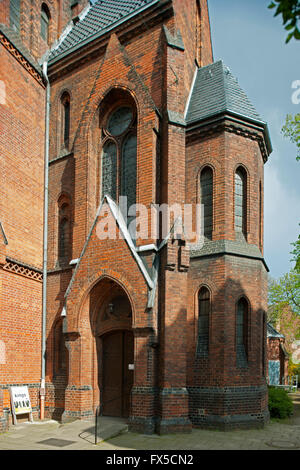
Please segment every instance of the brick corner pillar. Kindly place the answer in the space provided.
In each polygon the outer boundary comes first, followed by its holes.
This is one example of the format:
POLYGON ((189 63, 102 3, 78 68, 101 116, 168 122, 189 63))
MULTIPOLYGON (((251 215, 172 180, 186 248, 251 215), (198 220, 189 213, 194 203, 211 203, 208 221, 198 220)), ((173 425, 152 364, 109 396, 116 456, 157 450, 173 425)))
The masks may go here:
POLYGON ((156 425, 156 408, 158 391, 156 381, 157 341, 157 336, 153 329, 148 327, 140 328, 133 328, 135 339, 135 381, 131 391, 131 413, 129 419, 129 430, 133 432, 140 432, 144 434, 154 434, 156 425))
POLYGON ((61 419, 62 423, 65 423, 73 421, 77 419, 92 419, 94 415, 93 406, 93 388, 90 384, 82 383, 81 371, 82 339, 78 333, 69 333, 65 334, 65 342, 68 353, 69 370, 68 377, 68 384, 65 391, 65 409, 61 419))
POLYGON ((161 331, 160 344, 160 359, 159 382, 160 386, 159 397, 159 417, 157 425, 157 432, 161 434, 181 432, 191 432, 192 425, 189 419, 189 398, 186 386, 187 374, 187 349, 186 340, 187 318, 187 274, 189 262, 189 252, 183 239, 173 239, 168 241, 162 254, 162 273, 161 313, 160 326, 161 331))

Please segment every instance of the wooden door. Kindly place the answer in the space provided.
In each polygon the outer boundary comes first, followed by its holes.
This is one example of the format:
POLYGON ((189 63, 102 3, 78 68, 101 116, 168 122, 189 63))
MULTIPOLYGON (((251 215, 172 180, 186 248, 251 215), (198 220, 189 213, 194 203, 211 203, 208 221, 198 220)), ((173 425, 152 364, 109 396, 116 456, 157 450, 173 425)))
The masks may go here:
POLYGON ((133 334, 128 331, 117 331, 103 337, 103 368, 102 391, 103 413, 106 416, 115 416, 128 417, 130 410, 130 394, 133 383, 133 377, 134 371, 129 369, 129 364, 133 364, 134 352, 134 347, 133 334))

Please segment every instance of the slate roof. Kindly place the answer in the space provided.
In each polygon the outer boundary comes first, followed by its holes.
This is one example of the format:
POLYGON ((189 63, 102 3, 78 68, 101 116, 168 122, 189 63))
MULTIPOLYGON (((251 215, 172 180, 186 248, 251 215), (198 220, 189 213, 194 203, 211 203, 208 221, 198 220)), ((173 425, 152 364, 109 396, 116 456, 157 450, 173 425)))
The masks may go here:
POLYGON ((279 338, 284 338, 284 335, 283 335, 276 330, 271 324, 272 323, 267 323, 267 335, 268 337, 279 338))
POLYGON ((137 14, 143 9, 157 2, 159 0, 96 0, 80 15, 80 19, 70 30, 64 38, 57 46, 53 48, 49 56, 49 63, 59 58, 80 47, 93 38, 111 28, 118 23, 126 20, 129 16, 137 14))
POLYGON ((231 73, 228 67, 221 60, 212 64, 198 69, 186 116, 186 122, 189 124, 202 120, 227 111, 240 115, 257 122, 265 124, 264 122, 235 78, 231 73))

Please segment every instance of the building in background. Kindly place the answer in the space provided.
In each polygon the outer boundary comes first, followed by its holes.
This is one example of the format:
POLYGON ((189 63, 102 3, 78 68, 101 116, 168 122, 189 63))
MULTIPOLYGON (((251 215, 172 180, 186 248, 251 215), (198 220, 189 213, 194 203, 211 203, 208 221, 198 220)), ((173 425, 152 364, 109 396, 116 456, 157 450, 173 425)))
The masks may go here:
POLYGON ((1 80, 1 89, 11 90, 12 99, 1 104, 1 116, 10 113, 2 146, 9 178, 1 171, 1 221, 3 230, 1 283, 1 338, 6 348, 6 363, 0 365, 0 388, 2 423, 8 422, 2 410, 9 407, 6 394, 9 384, 29 384, 35 411, 39 409, 38 393, 41 370, 42 293, 41 274, 43 247, 43 182, 44 146, 49 149, 49 186, 47 258, 46 375, 46 416, 64 420, 91 418, 100 402, 106 415, 127 417, 132 430, 149 433, 189 432, 193 426, 221 428, 261 426, 268 420, 266 350, 267 268, 263 256, 263 169, 271 150, 267 127, 230 71, 221 61, 213 62, 207 0, 139 0, 133 1, 99 0, 94 2, 45 1, 32 4, 25 1, 5 1, 1 18, 2 46, 11 70, 1 80), (187 227, 174 226, 168 236, 144 232, 135 241, 134 236, 147 218, 149 228, 157 223, 153 206, 163 204, 181 209, 185 204, 203 204, 204 245, 192 243, 186 236, 187 227), (100 228, 106 213, 117 239, 103 237, 100 228), (144 212, 132 212, 126 224, 124 212, 135 203, 142 205, 144 212), (45 90, 48 79, 50 84, 50 115, 45 108, 45 90), (45 146, 45 122, 50 124, 50 137, 45 146), (7 285, 10 274, 21 286, 7 285), (14 310, 5 305, 11 296, 15 301, 14 310), (18 69, 23 78, 23 84, 13 78, 18 69), (128 203, 119 214, 119 205, 125 196, 128 203), (47 63, 47 77, 41 73, 42 62, 47 63), (38 289, 29 288, 31 299, 24 286, 30 282, 38 289), (27 126, 20 137, 18 121, 27 126), (132 225, 134 214, 139 216, 138 223, 132 225), (20 177, 12 168, 20 167, 20 177))
POLYGON ((271 323, 267 323, 267 345, 268 351, 267 355, 268 359, 268 385, 288 385, 289 381, 288 380, 288 367, 289 355, 286 350, 285 343, 285 337, 274 328, 271 323))

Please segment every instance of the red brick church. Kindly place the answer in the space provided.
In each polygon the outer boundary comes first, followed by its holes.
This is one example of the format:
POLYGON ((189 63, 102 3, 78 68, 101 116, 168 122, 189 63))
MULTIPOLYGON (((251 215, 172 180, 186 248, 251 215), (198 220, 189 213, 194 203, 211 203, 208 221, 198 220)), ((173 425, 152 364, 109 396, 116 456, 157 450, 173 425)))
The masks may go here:
POLYGON ((2 0, 0 7, 1 70, 0 75, 0 129, 0 429, 6 429, 11 419, 9 388, 13 385, 28 385, 34 416, 66 420, 92 418, 99 404, 104 415, 126 417, 131 430, 147 433, 189 432, 193 426, 223 429, 262 426, 268 419, 266 353, 267 269, 263 256, 263 206, 264 166, 271 151, 268 128, 225 63, 213 59, 207 0, 36 0, 2 0), (202 209, 202 243, 188 238, 184 221, 170 214, 170 230, 163 234, 163 216, 152 208, 192 206, 192 213, 199 203, 202 209), (107 231, 114 232, 114 237, 102 235, 107 231))

